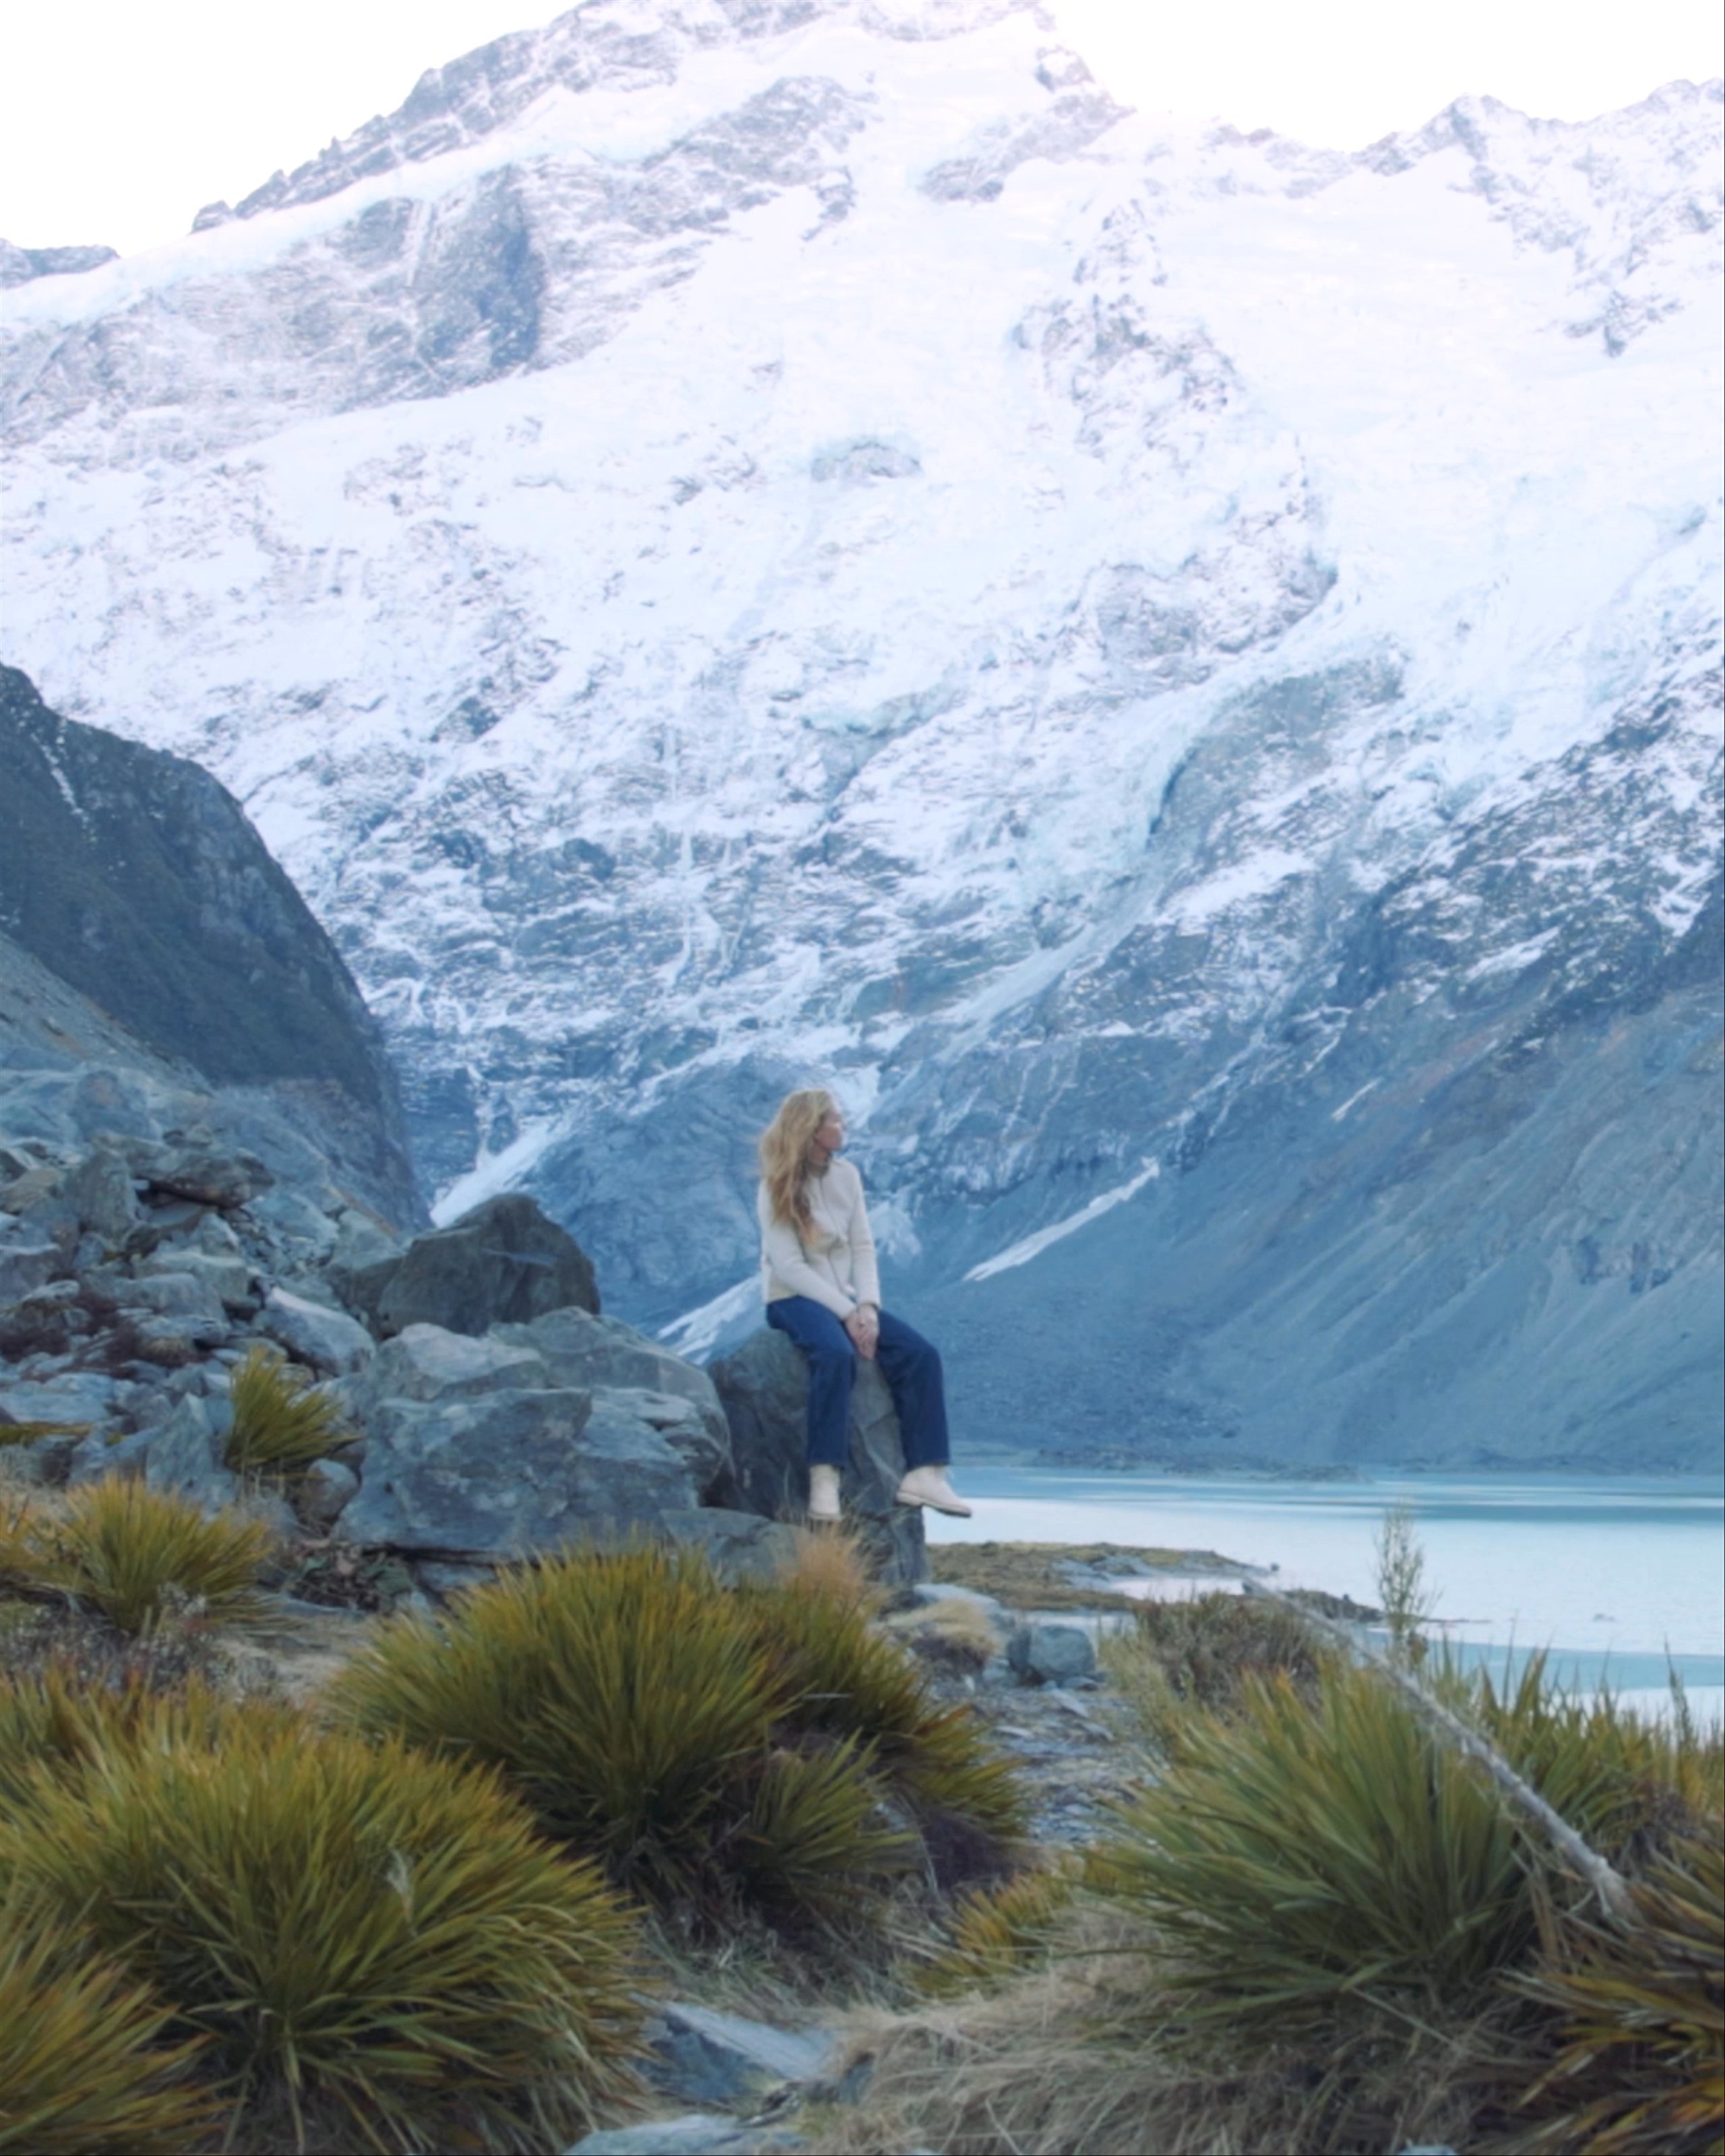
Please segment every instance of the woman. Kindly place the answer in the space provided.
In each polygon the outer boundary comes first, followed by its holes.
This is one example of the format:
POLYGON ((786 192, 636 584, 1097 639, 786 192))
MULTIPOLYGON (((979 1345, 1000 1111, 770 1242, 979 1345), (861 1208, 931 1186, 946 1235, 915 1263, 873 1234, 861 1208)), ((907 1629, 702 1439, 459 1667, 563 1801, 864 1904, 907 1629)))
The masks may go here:
POLYGON ((834 1522, 840 1517, 840 1476, 847 1453, 849 1410, 857 1358, 878 1359, 897 1410, 907 1470, 896 1491, 897 1502, 968 1517, 972 1509, 952 1490, 947 1475, 948 1444, 941 1362, 937 1351, 904 1322, 880 1308, 875 1255, 859 1173, 836 1157, 847 1138, 843 1117, 831 1094, 819 1088, 788 1094, 760 1142, 762 1174, 757 1204, 762 1237, 762 1280, 768 1323, 788 1335, 810 1366, 807 1432, 810 1519, 834 1522))

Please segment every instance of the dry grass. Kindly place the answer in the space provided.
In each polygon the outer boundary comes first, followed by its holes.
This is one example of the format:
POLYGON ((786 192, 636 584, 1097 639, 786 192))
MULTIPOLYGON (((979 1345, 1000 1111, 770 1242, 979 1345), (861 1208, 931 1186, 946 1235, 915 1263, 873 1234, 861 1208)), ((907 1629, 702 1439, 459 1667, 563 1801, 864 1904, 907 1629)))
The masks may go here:
POLYGON ((882 1607, 886 1594, 871 1573, 867 1552, 852 1529, 840 1524, 829 1527, 793 1526, 794 1556, 783 1574, 783 1584, 799 1591, 824 1597, 842 1607, 872 1617, 882 1607))
POLYGON ((1073 1910, 1052 1943, 1048 1967, 1000 1990, 896 2014, 864 2010, 842 2018, 846 2048, 837 2072, 867 2064, 870 2078, 856 2107, 810 2107, 795 2124, 820 2156, 899 2156, 910 2147, 960 2156, 1374 2156, 1414 2141, 1461 2146, 1476 2108, 1473 2081, 1490 2035, 1477 2028, 1435 2029, 1366 2051, 1355 2043, 1331 2051, 1266 2039, 1247 2051, 1196 2044, 1174 2001, 1161 1993, 1142 1933, 1117 1914, 1087 1905, 1073 1910))
POLYGON ((977 1675, 1001 1649, 1003 1641, 984 1611, 972 1604, 953 1599, 901 1612, 886 1620, 886 1629, 926 1660, 965 1674, 977 1675))

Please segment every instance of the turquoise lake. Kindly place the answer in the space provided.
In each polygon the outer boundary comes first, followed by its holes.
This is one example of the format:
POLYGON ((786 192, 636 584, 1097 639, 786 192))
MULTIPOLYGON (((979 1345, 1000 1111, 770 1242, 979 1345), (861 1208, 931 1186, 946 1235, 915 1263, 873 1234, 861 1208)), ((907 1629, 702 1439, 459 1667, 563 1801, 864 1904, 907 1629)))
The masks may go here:
POLYGON ((1385 1476, 1358 1482, 1301 1482, 960 1466, 954 1477, 977 1511, 970 1522, 927 1516, 931 1541, 1041 1541, 1208 1549, 1252 1565, 1278 1568, 1275 1585, 1316 1587, 1370 1603, 1376 1599, 1373 1543, 1386 1509, 1399 1502, 1412 1511, 1435 1602, 1433 1625, 1467 1658, 1546 1647, 1563 1682, 1652 1702, 1665 1697, 1669 1661, 1698 1713, 1711 1718, 1725 1711, 1725 1478, 1385 1476))

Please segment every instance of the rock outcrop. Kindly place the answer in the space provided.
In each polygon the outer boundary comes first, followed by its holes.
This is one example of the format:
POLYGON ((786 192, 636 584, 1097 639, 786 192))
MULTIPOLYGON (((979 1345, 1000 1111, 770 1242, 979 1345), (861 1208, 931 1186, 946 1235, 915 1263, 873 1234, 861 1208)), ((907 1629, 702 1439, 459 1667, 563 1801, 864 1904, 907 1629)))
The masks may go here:
MULTIPOLYGON (((763 1327, 711 1367, 711 1378, 730 1426, 737 1506, 768 1519, 800 1521, 807 1507, 806 1428, 807 1364, 783 1333, 763 1327)), ((849 1459, 842 1478, 845 1516, 870 1553, 880 1578, 896 1584, 909 1584, 927 1577, 927 1561, 921 1510, 896 1504, 895 1493, 906 1470, 897 1419, 886 1381, 874 1363, 860 1360, 851 1407, 849 1459)))
POLYGON ((598 1315, 599 1301, 592 1264, 571 1235, 545 1216, 533 1198, 513 1192, 487 1200, 451 1224, 417 1238, 401 1253, 352 1273, 345 1287, 347 1299, 384 1338, 420 1323, 477 1335, 500 1323, 528 1323, 540 1316, 573 1309, 598 1315))

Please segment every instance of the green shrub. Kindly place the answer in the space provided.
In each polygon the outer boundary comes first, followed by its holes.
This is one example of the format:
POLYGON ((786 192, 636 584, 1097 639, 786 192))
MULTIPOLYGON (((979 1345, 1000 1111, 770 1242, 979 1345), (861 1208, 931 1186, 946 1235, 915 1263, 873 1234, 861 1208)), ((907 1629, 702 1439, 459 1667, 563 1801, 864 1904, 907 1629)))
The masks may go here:
POLYGON ((637 2027, 629 1920, 593 1869, 568 1862, 535 1835, 530 1818, 490 1778, 385 1743, 316 1732, 298 1716, 240 1709, 225 1718, 218 1744, 161 1743, 159 1728, 110 1736, 79 1770, 38 1774, 21 1811, 0 1824, 0 1868, 37 1907, 86 1931, 100 1951, 172 2005, 176 2033, 208 2039, 208 2061, 243 2106, 284 2107, 304 2148, 307 2118, 341 2112, 347 2145, 532 2149, 566 2143, 623 2083, 637 2027))
POLYGON ((1702 1833, 1679 1842, 1634 1889, 1634 1922, 1625 1927, 1571 1921, 1544 1970, 1524 1985, 1526 1994, 1563 2016, 1561 2054, 1522 2099, 1521 2108, 1552 2113, 1513 2146, 1555 2156, 1704 2156, 1725 2146, 1725 1825, 1715 1817, 1702 1833))
POLYGON ((936 1712, 906 1656, 871 1635, 860 1609, 814 1589, 730 1594, 694 1556, 642 1550, 574 1553, 471 1592, 439 1620, 398 1620, 385 1627, 334 1687, 335 1710, 358 1727, 500 1767, 552 1833, 603 1862, 618 1883, 660 1905, 691 1907, 711 1918, 751 1905, 778 1921, 860 1919, 916 1854, 915 1825, 939 1842, 949 1813, 986 1838, 1015 1818, 1004 1767, 985 1755, 968 1721, 936 1712))
POLYGON ((192 1502, 129 1478, 116 1478, 81 1486, 50 1507, 28 1508, 10 1528, 0 1522, 0 1573, 27 1590, 63 1592, 132 1634, 190 1604, 212 1620, 241 1624, 257 1615, 256 1580, 274 1543, 268 1527, 228 1512, 208 1517, 192 1502))
POLYGON ((121 2149, 131 2156, 179 2156, 211 2121, 214 2107, 210 2094, 189 2083, 186 2076, 199 2045, 162 2041, 172 2010, 105 1960, 92 1958, 71 1933, 28 1915, 15 1896, 0 1902, 0 2156, 105 2156, 121 2149))
POLYGON ((352 1435, 333 1396, 313 1383, 309 1374, 260 1344, 252 1348, 232 1374, 230 1398, 234 1417, 226 1445, 226 1465, 236 1473, 287 1477, 336 1450, 352 1435))
POLYGON ((1159 1745, 1173 1743, 1180 1718, 1194 1707, 1225 1714, 1236 1708, 1247 1677, 1279 1671, 1286 1673, 1305 1697, 1314 1699, 1326 1657, 1311 1628, 1296 1614, 1266 1599, 1222 1590, 1183 1599, 1142 1602, 1133 1611, 1131 1625, 1103 1640, 1101 1660, 1141 1725, 1159 1745))
POLYGON ((163 1693, 136 1681, 114 1687, 77 1682, 77 1673, 51 1665, 39 1676, 0 1678, 0 1817, 23 1810, 43 1781, 74 1779, 110 1753, 144 1746, 209 1752, 219 1746, 230 1726, 242 1715, 254 1731, 271 1722, 288 1730, 300 1726, 299 1710, 285 1705, 233 1699, 195 1680, 178 1690, 163 1693))

